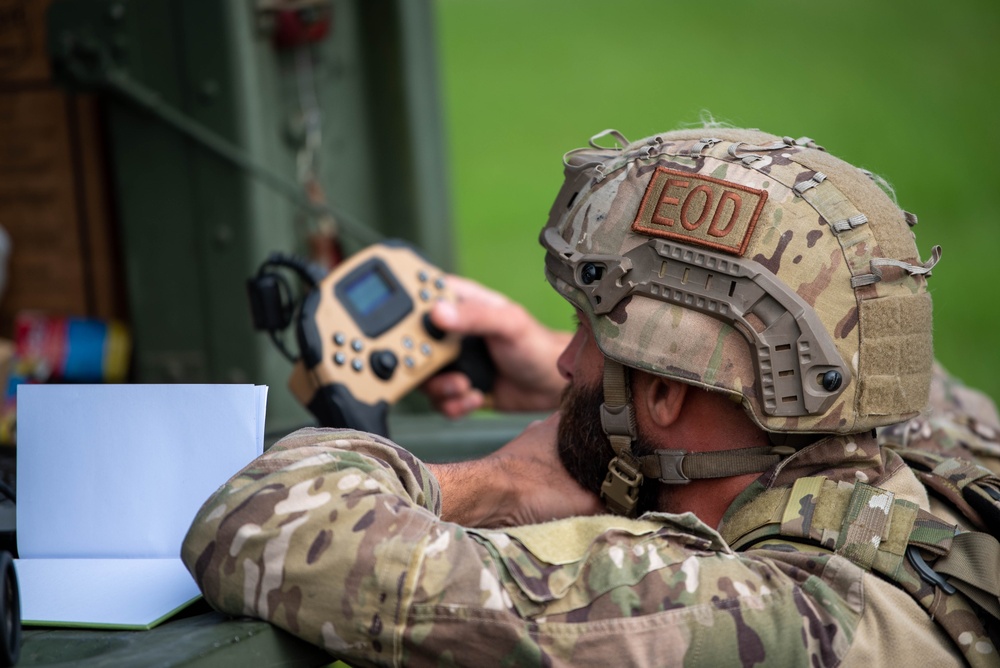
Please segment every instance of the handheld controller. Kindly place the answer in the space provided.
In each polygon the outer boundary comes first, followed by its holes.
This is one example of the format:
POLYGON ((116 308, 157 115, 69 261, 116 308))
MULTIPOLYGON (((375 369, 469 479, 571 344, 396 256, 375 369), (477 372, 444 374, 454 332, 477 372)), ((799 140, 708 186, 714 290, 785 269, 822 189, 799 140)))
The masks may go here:
MULTIPOLYGON (((386 421, 389 407, 434 374, 462 358, 457 367, 469 374, 476 386, 489 391, 493 374, 492 365, 481 339, 465 339, 439 330, 430 320, 430 309, 439 300, 454 300, 442 272, 401 241, 374 244, 346 260, 307 293, 299 309, 296 330, 299 353, 288 384, 294 396, 314 414, 323 426, 347 427, 387 435, 386 421)), ((255 322, 259 329, 275 329, 261 326, 267 310, 259 294, 262 274, 249 283, 255 322), (255 299, 255 281, 259 295, 255 299)))

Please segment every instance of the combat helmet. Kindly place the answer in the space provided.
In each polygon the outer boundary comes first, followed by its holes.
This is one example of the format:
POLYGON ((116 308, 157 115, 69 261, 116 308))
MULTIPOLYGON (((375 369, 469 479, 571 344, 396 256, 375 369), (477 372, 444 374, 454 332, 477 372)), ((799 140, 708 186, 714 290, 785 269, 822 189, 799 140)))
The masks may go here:
MULTIPOLYGON (((616 452, 606 486, 641 474, 641 462, 629 461, 634 419, 622 369, 635 368, 734 397, 758 426, 772 434, 858 433, 911 418, 926 405, 932 366, 931 303, 925 279, 941 254, 936 246, 929 261, 922 264, 911 229, 917 218, 899 208, 878 178, 831 155, 809 138, 780 137, 754 130, 711 128, 669 132, 631 143, 611 129, 592 138, 589 146, 564 155, 565 179, 541 235, 548 281, 587 318, 606 360, 602 422, 616 452), (604 149, 597 141, 611 135, 620 146, 604 149)), ((679 460, 660 459, 653 470, 663 482, 686 482, 679 460)), ((760 469, 757 463, 718 462, 705 478, 760 469)))

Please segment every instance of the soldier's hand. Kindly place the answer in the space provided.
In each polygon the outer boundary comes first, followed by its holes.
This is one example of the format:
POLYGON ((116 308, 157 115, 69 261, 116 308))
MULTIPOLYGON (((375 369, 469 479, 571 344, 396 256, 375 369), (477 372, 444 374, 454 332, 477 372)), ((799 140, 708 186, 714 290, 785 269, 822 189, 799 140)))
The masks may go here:
MULTIPOLYGON (((521 306, 502 295, 468 279, 449 276, 449 284, 457 297, 457 303, 442 302, 435 305, 431 313, 432 322, 443 331, 483 337, 497 370, 492 399, 493 408, 504 411, 541 411, 557 409, 565 381, 556 369, 556 360, 571 338, 570 333, 553 331, 539 323, 521 306)), ((460 372, 447 372, 435 376, 424 384, 423 389, 437 410, 449 417, 460 417, 485 406, 487 402, 482 392, 473 387, 468 377, 460 372)))
POLYGON ((560 414, 555 413, 546 419, 533 423, 517 437, 488 457, 498 460, 509 473, 508 482, 511 487, 511 498, 509 502, 510 522, 513 526, 542 522, 574 516, 600 514, 608 511, 597 496, 583 488, 569 474, 558 456, 557 437, 560 414))
POLYGON ((567 472, 559 459, 556 442, 559 418, 558 412, 544 420, 533 423, 511 442, 483 459, 453 464, 428 464, 442 488, 442 519, 469 526, 484 527, 520 526, 573 516, 599 514, 607 511, 598 497, 581 487, 567 472))

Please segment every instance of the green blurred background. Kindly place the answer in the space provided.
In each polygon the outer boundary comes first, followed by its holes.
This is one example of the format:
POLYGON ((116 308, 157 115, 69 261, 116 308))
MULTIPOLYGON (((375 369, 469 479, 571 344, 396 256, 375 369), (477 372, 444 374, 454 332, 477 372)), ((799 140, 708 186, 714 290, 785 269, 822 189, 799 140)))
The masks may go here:
POLYGON ((604 128, 615 127, 632 140, 683 125, 697 124, 706 112, 719 121, 796 137, 809 135, 832 153, 884 176, 894 186, 900 205, 918 216, 917 239, 924 260, 935 243, 944 246, 944 256, 929 283, 934 296, 936 356, 954 373, 998 399, 1000 395, 1000 355, 996 352, 998 309, 996 261, 1000 235, 996 209, 1000 130, 997 124, 997 68, 1000 63, 1000 5, 993 0, 810 3, 787 0, 700 3, 659 0, 437 0, 437 17, 460 272, 513 296, 551 327, 570 328, 570 308, 545 283, 537 236, 562 179, 561 155, 604 128))

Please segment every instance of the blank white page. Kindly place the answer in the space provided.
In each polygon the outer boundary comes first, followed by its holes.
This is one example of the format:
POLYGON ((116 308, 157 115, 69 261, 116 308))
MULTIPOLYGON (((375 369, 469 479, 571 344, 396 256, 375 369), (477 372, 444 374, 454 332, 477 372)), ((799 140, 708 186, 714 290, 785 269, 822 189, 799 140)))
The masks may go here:
POLYGON ((18 387, 17 539, 20 558, 89 557, 177 557, 184 536, 199 507, 215 490, 262 451, 263 428, 261 388, 250 385, 22 385, 18 387))
POLYGON ((15 564, 21 591, 21 614, 24 625, 106 627, 140 629, 148 629, 197 599, 201 592, 179 558, 167 559, 19 559, 15 564))
POLYGON ((199 597, 199 590, 179 558, 181 543, 198 509, 215 490, 262 452, 266 388, 249 385, 21 385, 18 389, 17 515, 18 573, 23 620, 26 625, 150 628, 199 597))

